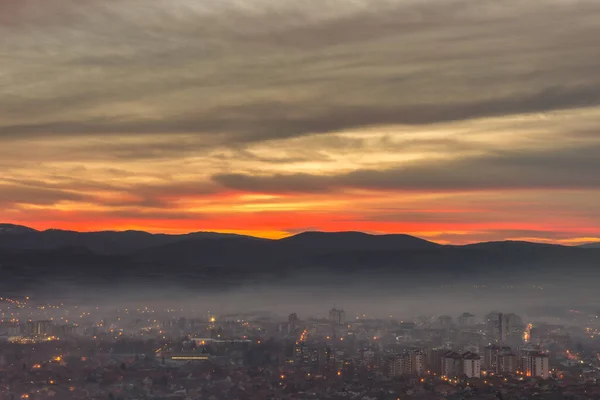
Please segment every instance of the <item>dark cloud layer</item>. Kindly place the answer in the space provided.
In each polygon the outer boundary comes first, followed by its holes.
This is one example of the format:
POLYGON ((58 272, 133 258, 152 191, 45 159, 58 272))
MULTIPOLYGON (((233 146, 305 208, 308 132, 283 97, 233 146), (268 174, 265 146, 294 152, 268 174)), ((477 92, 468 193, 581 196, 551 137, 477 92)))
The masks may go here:
MULTIPOLYGON (((78 135, 169 134, 198 132, 206 137, 190 143, 197 147, 280 139, 316 133, 327 133, 379 125, 429 124, 475 118, 523 113, 545 112, 600 105, 600 85, 596 87, 581 87, 573 88, 553 87, 536 94, 516 94, 512 97, 490 100, 442 105, 438 104, 408 105, 395 108, 379 108, 366 105, 331 108, 324 104, 321 110, 301 114, 302 104, 255 104, 234 109, 213 110, 208 114, 191 115, 187 117, 175 117, 169 120, 153 119, 129 121, 125 120, 73 121, 62 121, 54 123, 27 124, 7 126, 0 129, 0 136, 7 137, 11 135, 21 138, 28 135, 78 135)), ((158 153, 167 153, 172 149, 180 152, 188 146, 189 142, 175 143, 155 148, 158 153)), ((130 155, 135 156, 135 149, 129 149, 130 155)))
POLYGON ((324 192, 344 188, 354 188, 384 190, 430 191, 459 191, 513 189, 600 189, 600 156, 600 146, 541 152, 506 152, 475 157, 462 158, 455 160, 420 162, 393 169, 381 170, 359 170, 335 175, 297 174, 280 174, 259 176, 244 174, 218 174, 213 177, 214 181, 228 188, 242 191, 284 193, 303 192, 324 192))
POLYGON ((420 124, 530 112, 541 112, 598 105, 600 101, 600 62, 596 38, 600 33, 600 5, 592 1, 548 1, 542 9, 522 0, 492 1, 377 1, 349 3, 335 0, 321 5, 252 0, 245 3, 231 1, 198 3, 180 0, 168 5, 157 1, 124 0, 119 2, 32 1, 17 7, 12 0, 2 1, 10 22, 0 28, 0 35, 9 39, 0 44, 0 54, 5 62, 5 77, 0 96, 0 140, 31 135, 125 135, 197 133, 206 145, 264 140, 386 124, 420 124))

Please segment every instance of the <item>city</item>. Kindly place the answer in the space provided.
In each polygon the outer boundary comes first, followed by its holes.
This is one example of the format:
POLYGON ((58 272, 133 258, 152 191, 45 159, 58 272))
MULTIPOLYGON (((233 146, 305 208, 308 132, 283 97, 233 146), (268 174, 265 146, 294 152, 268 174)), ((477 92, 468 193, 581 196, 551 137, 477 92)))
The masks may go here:
POLYGON ((571 309, 565 318, 526 319, 518 314, 492 311, 485 315, 474 315, 466 311, 451 315, 425 316, 410 320, 357 314, 334 307, 322 315, 300 316, 293 312, 286 317, 262 312, 219 315, 206 310, 159 309, 147 306, 117 309, 106 307, 40 302, 26 297, 0 299, 0 399, 41 399, 64 398, 91 399, 344 399, 457 399, 471 397, 477 399, 517 399, 533 397, 543 399, 600 399, 600 322, 598 315, 571 309))

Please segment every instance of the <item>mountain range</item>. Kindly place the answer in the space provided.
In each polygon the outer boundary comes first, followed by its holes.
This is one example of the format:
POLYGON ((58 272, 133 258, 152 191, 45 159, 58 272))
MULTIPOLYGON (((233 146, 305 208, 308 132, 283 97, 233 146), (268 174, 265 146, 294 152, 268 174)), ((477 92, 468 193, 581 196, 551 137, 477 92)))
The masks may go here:
POLYGON ((161 280, 220 283, 253 279, 275 279, 300 275, 328 273, 350 275, 368 275, 386 277, 438 277, 442 279, 456 279, 478 277, 519 276, 524 273, 558 274, 594 271, 600 264, 600 249, 595 244, 577 247, 512 241, 488 242, 457 246, 439 244, 408 235, 399 234, 375 235, 358 232, 306 232, 278 240, 263 239, 249 236, 208 232, 200 232, 178 235, 154 234, 138 231, 77 232, 52 229, 40 231, 25 226, 0 224, 0 271, 2 284, 10 285, 61 280, 110 283, 116 280, 161 280))

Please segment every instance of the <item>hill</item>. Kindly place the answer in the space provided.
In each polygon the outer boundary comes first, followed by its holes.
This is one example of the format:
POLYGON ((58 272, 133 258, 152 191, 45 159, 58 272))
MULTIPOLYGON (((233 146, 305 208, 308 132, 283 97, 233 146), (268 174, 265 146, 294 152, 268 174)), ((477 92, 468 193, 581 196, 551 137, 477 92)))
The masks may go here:
POLYGON ((583 248, 600 248, 600 242, 596 242, 594 243, 590 243, 582 245, 578 246, 580 247, 583 248))
POLYGON ((23 226, 5 224, 0 226, 0 249, 37 250, 48 250, 66 247, 84 247, 98 254, 108 255, 127 254, 144 249, 193 238, 200 238, 239 237, 239 235, 223 234, 208 232, 197 232, 181 235, 153 234, 141 231, 115 231, 81 232, 53 229, 39 231, 23 226))
POLYGON ((54 230, 36 231, 25 227, 11 226, 0 233, 0 272, 4 278, 0 285, 27 285, 35 282, 59 280, 81 283, 98 282, 105 284, 128 280, 141 281, 201 283, 215 285, 252 280, 275 282, 279 279, 305 276, 370 276, 387 280, 415 278, 437 281, 452 281, 478 278, 493 279, 518 278, 524 276, 559 276, 566 272, 587 274, 595 271, 600 262, 600 249, 562 246, 512 241, 479 243, 462 246, 445 246, 407 235, 372 235, 360 232, 307 232, 279 240, 260 239, 255 237, 204 232, 181 235, 167 235, 133 231, 119 232, 78 232, 54 230))

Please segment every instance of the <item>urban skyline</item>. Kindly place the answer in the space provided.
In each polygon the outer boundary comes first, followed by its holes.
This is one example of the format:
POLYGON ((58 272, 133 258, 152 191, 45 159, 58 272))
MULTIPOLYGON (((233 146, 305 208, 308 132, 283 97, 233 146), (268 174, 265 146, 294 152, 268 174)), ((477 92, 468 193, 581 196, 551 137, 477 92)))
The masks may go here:
POLYGON ((600 325, 597 312, 570 310, 559 316, 491 311, 481 316, 466 312, 454 316, 429 314, 416 318, 382 317, 336 308, 304 315, 291 312, 287 317, 266 312, 237 312, 222 314, 203 309, 173 308, 180 305, 121 302, 118 308, 104 304, 67 301, 56 302, 28 296, 16 298, 0 297, 0 395, 46 400, 62 392, 64 396, 88 397, 185 396, 202 399, 207 392, 222 399, 260 399, 270 396, 291 399, 304 399, 307 395, 322 398, 380 398, 388 394, 397 397, 426 400, 443 398, 510 399, 528 396, 544 399, 564 398, 593 399, 600 395, 596 382, 600 375, 600 325))

